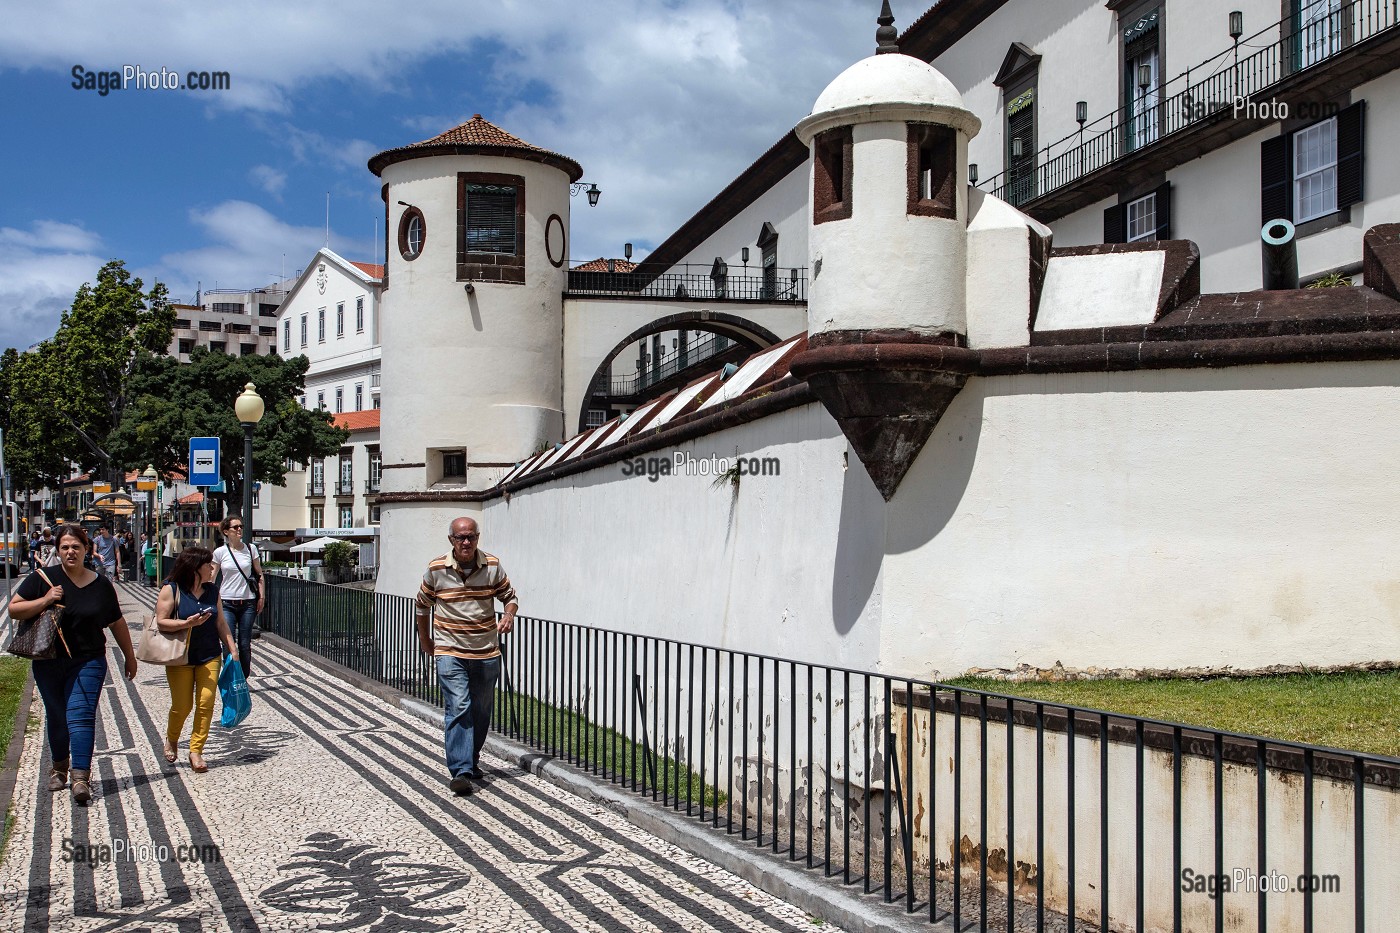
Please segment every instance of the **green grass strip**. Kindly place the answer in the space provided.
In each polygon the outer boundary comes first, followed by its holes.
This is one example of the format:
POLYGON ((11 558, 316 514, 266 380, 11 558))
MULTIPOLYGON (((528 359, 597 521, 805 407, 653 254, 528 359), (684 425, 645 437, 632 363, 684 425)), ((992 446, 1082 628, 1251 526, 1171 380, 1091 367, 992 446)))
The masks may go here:
POLYGON ((1064 682, 1009 682, 979 678, 962 678, 951 681, 951 685, 1028 698, 1277 739, 1400 758, 1400 672, 1356 672, 1332 674, 1297 674, 1247 678, 1068 681, 1064 682))

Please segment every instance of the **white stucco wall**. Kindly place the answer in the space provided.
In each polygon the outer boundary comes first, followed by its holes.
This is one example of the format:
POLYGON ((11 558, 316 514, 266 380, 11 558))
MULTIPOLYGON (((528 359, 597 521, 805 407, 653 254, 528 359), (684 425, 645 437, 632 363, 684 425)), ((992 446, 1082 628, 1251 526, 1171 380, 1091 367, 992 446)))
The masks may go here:
MULTIPOLYGON (((1397 432, 1384 430, 1400 407, 1400 367, 1378 362, 972 379, 956 398, 890 504, 885 505, 824 409, 815 403, 685 444, 687 454, 779 456, 783 474, 742 480, 737 497, 705 476, 627 477, 617 463, 489 501, 483 509, 483 545, 505 561, 528 615, 917 676, 953 676, 975 667, 1159 668, 1344 664, 1400 656, 1400 590, 1395 583, 1400 494, 1383 469, 1397 456, 1397 432), (604 579, 616 598, 583 598, 604 579)), ((381 589, 406 593, 411 576, 382 576, 381 589)))
POLYGON ((808 252, 808 211, 810 162, 805 162, 790 172, 741 211, 730 221, 682 258, 681 263, 703 265, 708 269, 717 257, 723 258, 729 267, 731 276, 743 275, 741 248, 750 247, 749 276, 761 275, 761 252, 757 246, 757 240, 765 222, 772 223, 779 236, 777 247, 777 265, 781 268, 806 267, 808 252))
MULTIPOLYGON (((754 302, 708 303, 702 300, 689 301, 671 300, 654 302, 570 297, 564 304, 564 357, 563 362, 564 434, 566 438, 577 434, 579 413, 591 380, 598 368, 622 339, 653 321, 676 314, 718 313, 740 318, 762 326, 783 340, 807 329, 807 306, 799 304, 766 304, 754 302)), ((634 351, 624 350, 621 355, 635 357, 634 351)))
MULTIPOLYGON (((558 214, 568 230, 569 204, 567 175, 552 166, 505 158, 435 156, 386 166, 382 178, 389 184, 390 230, 396 238, 402 200, 423 210, 427 230, 421 256, 410 262, 392 248, 388 258, 389 288, 384 291, 382 323, 385 463, 423 462, 431 449, 466 447, 468 462, 514 462, 543 444, 561 439, 561 322, 565 269, 552 267, 546 255, 545 228, 550 214, 558 214), (475 283, 472 294, 456 278, 457 232, 457 172, 490 172, 524 176, 526 284, 475 283)), ((395 471, 391 490, 421 489, 432 474, 395 471)))
POLYGON ((1050 666, 1152 668, 1342 664, 1400 656, 1400 600, 1391 518, 1400 513, 1400 496, 1382 467, 1396 456, 1395 412, 1400 401, 1400 366, 1371 362, 972 379, 954 401, 892 501, 885 567, 884 667, 902 672, 956 674, 972 667, 1050 666))
MULTIPOLYGON (((618 463, 487 502, 482 519, 482 547, 500 557, 518 591, 522 614, 791 656, 862 667, 876 662, 880 609, 879 558, 883 510, 881 498, 824 409, 812 404, 772 419, 719 432, 678 449, 695 457, 778 457, 782 475, 743 477, 737 497, 727 483, 715 489, 713 476, 626 477, 618 463)), ((647 456, 670 457, 669 450, 647 456)))

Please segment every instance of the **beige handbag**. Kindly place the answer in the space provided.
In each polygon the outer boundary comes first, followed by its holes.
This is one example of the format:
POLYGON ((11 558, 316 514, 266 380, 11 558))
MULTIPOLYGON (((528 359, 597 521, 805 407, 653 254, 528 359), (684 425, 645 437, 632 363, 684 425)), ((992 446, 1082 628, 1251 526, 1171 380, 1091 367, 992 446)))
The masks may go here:
MULTIPOLYGON (((143 634, 136 652, 138 660, 153 664, 166 666, 187 664, 189 640, 191 630, 187 628, 177 633, 167 633, 160 630, 153 614, 143 629, 143 634)), ((176 603, 177 609, 179 604, 179 592, 176 588, 176 603)))

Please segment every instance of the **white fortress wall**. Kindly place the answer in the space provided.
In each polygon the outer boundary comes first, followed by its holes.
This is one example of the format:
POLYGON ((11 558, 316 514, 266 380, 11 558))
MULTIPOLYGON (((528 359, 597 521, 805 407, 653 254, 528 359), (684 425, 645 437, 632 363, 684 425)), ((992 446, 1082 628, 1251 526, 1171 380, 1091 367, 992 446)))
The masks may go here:
POLYGON ((884 515, 879 495, 853 455, 846 461, 846 441, 823 408, 815 403, 642 455, 643 466, 680 456, 700 459, 777 459, 780 476, 743 476, 738 491, 711 475, 625 476, 623 462, 615 462, 488 500, 482 512, 482 547, 500 557, 518 591, 522 615, 867 669, 878 662, 879 580, 884 515))
POLYGON ((1400 395, 1400 368, 1389 362, 1350 362, 1092 374, 1033 375, 971 380, 953 402, 889 506, 884 579, 881 669, 902 673, 953 676, 972 668, 1052 667, 1157 669, 1337 665, 1400 658, 1400 588, 1396 555, 1400 537, 1390 517, 1400 513, 1400 494, 1387 469, 1400 451, 1400 433, 1394 430, 1400 395))

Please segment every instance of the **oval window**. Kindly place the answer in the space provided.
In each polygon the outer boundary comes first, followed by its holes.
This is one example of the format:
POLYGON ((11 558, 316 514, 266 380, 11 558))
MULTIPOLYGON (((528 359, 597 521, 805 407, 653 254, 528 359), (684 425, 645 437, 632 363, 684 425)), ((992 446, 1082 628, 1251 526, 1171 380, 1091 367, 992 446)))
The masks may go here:
POLYGON ((399 228, 398 243, 402 257, 407 261, 412 261, 420 255, 426 238, 426 226, 425 219, 421 211, 415 207, 408 207, 402 215, 399 228))

